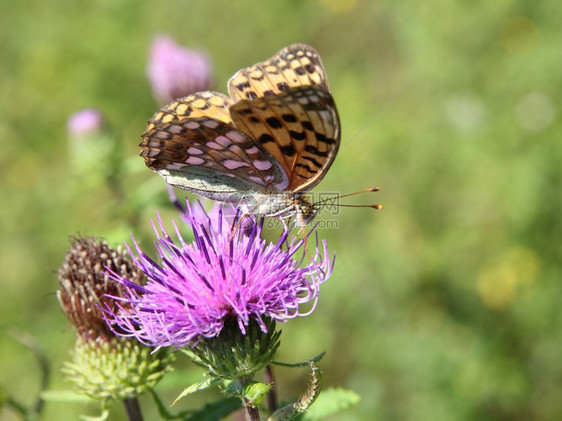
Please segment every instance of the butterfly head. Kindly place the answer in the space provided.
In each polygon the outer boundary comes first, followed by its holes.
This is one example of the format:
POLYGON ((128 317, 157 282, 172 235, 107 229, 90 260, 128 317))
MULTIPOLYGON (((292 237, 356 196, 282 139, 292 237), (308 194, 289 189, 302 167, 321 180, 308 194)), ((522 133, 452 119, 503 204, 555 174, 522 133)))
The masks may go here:
POLYGON ((305 226, 313 220, 317 214, 320 208, 318 204, 311 202, 305 195, 300 195, 293 198, 294 202, 294 207, 296 210, 296 217, 298 222, 301 226, 305 226))

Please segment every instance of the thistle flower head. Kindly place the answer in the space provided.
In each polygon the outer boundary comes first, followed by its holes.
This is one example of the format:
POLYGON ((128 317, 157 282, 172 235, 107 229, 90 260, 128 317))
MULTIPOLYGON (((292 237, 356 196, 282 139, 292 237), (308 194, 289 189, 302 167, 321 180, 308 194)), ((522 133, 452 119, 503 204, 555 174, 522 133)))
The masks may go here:
POLYGON ((152 44, 147 73, 153 89, 153 93, 158 102, 162 104, 170 103, 173 99, 209 89, 212 77, 212 67, 208 56, 203 52, 188 49, 181 46, 168 36, 160 35, 155 38, 152 44))
POLYGON ((157 237, 156 246, 160 259, 159 264, 146 255, 135 241, 134 261, 149 280, 143 287, 112 271, 112 277, 126 287, 123 298, 118 300, 119 311, 109 312, 106 316, 109 322, 114 323, 120 330, 146 344, 159 347, 166 346, 182 347, 195 345, 203 339, 218 337, 226 324, 236 326, 243 335, 252 321, 263 331, 267 333, 266 319, 282 322, 294 317, 306 315, 314 309, 318 297, 319 287, 331 274, 333 266, 324 241, 321 246, 316 242, 314 260, 303 266, 304 252, 301 261, 294 260, 298 251, 302 251, 302 242, 285 231, 279 241, 273 244, 261 238, 263 220, 253 222, 249 230, 237 230, 226 223, 221 212, 213 221, 208 215, 190 211, 188 215, 195 240, 187 245, 174 223, 177 239, 173 240, 158 217, 154 229, 157 237), (313 308, 306 312, 301 307, 310 301, 313 308))
POLYGON ((109 278, 105 272, 107 268, 121 274, 134 283, 140 284, 144 275, 133 263, 128 253, 120 247, 116 250, 111 249, 108 244, 94 237, 73 237, 71 241, 71 245, 58 272, 60 288, 57 292, 57 298, 69 320, 75 327, 79 336, 92 339, 101 338, 111 339, 115 336, 108 327, 104 319, 102 309, 107 307, 115 308, 114 300, 107 296, 121 296, 123 287, 109 278))
POLYGON ((123 287, 109 278, 104 272, 109 269, 126 277, 133 283, 140 283, 143 276, 142 272, 134 265, 128 253, 119 248, 115 251, 104 242, 92 237, 71 239, 71 246, 58 273, 60 288, 56 293, 60 303, 70 322, 76 327, 77 337, 72 355, 72 361, 65 363, 63 369, 67 379, 73 384, 78 392, 99 400, 122 399, 139 395, 153 387, 171 367, 172 355, 166 352, 151 353, 151 349, 140 345, 137 341, 115 335, 107 325, 103 317, 103 308, 116 308, 113 297, 121 296, 123 287))

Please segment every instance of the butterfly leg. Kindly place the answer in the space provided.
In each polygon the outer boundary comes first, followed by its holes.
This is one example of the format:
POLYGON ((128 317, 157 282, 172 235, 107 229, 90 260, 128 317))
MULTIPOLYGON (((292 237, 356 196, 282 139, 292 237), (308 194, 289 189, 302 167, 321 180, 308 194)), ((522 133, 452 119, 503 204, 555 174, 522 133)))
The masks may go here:
POLYGON ((296 215, 296 220, 299 227, 299 232, 300 236, 302 236, 304 244, 305 255, 311 260, 312 260, 312 258, 309 252, 308 243, 308 237, 306 229, 306 223, 301 212, 297 212, 296 215))
POLYGON ((279 218, 283 226, 283 230, 285 231, 289 231, 289 227, 285 219, 286 218, 280 217, 279 218))
MULTIPOLYGON (((243 218, 247 218, 251 216, 247 214, 241 214, 241 216, 235 221, 235 225, 232 227, 231 232, 232 237, 230 238, 234 239, 235 236, 242 225, 243 218)), ((226 248, 225 253, 229 253, 230 244, 232 243, 229 243, 226 248)))

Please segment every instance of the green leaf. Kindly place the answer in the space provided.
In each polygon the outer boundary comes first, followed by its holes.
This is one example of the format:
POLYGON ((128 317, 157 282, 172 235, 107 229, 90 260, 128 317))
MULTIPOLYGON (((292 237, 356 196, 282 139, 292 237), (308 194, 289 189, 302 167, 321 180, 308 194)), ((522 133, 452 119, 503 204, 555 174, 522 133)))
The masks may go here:
POLYGON ((344 410, 358 403, 360 399, 360 396, 351 390, 346 390, 339 388, 329 389, 323 391, 306 413, 302 414, 298 419, 300 421, 316 421, 344 410))
POLYGON ((242 388, 241 393, 245 400, 250 404, 254 406, 259 406, 264 397, 265 397, 271 388, 271 385, 259 382, 253 382, 246 385, 242 388))
POLYGON ((167 411, 157 394, 153 391, 151 391, 157 405, 161 417, 166 420, 176 420, 180 419, 184 421, 194 421, 198 420, 205 421, 218 421, 238 409, 242 407, 241 399, 232 397, 223 398, 213 403, 206 405, 198 411, 183 411, 177 414, 172 414, 167 411))
POLYGON ((311 361, 315 363, 321 360, 325 354, 325 351, 307 361, 296 363, 286 363, 274 361, 272 363, 273 365, 277 365, 287 367, 301 367, 305 366, 310 365, 311 361))
POLYGON ((180 394, 174 401, 171 406, 173 406, 182 398, 190 394, 192 394, 198 391, 206 389, 222 381, 222 379, 214 378, 210 378, 194 384, 190 386, 183 390, 180 394))
POLYGON ((223 398, 213 403, 206 405, 200 410, 195 412, 191 412, 187 418, 183 418, 183 421, 218 421, 222 419, 226 416, 239 409, 242 407, 240 398, 230 397, 228 398, 223 398))
POLYGON ((156 404, 159 413, 162 419, 168 420, 177 419, 178 417, 177 415, 173 415, 169 412, 158 395, 153 389, 148 389, 151 394, 156 404))
POLYGON ((239 378, 234 380, 225 380, 223 384, 225 394, 236 397, 255 406, 259 406, 264 397, 265 397, 271 388, 270 384, 263 383, 255 381, 241 382, 239 378))

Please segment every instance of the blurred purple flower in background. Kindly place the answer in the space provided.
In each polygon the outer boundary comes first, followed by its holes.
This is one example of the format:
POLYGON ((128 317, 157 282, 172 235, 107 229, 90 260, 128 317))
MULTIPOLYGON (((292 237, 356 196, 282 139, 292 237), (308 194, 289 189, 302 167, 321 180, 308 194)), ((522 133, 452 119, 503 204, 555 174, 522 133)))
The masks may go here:
POLYGON ((93 108, 86 108, 72 114, 67 121, 68 144, 69 150, 69 163, 74 175, 73 180, 78 188, 99 186, 108 182, 114 184, 121 165, 122 155, 119 151, 117 138, 113 135, 105 117, 99 109, 93 108))
POLYGON ((169 37, 164 35, 159 35, 153 40, 147 71, 147 75, 152 86, 153 93, 157 101, 162 105, 166 104, 179 97, 185 96, 196 92, 209 90, 212 77, 212 66, 209 58, 206 53, 182 47, 169 37))
POLYGON ((72 114, 67 121, 67 128, 69 135, 74 136, 89 134, 101 131, 105 125, 102 112, 95 108, 87 108, 72 114))
POLYGON ((119 330, 147 345, 183 347, 195 345, 200 339, 217 337, 225 325, 237 325, 243 335, 251 322, 257 322, 262 331, 266 332, 266 318, 281 321, 309 314, 315 307, 321 283, 328 279, 333 269, 333 260, 329 257, 325 240, 321 245, 321 251, 317 240, 313 260, 303 266, 301 262, 305 259, 302 242, 285 231, 277 243, 269 243, 260 238, 263 221, 253 222, 250 230, 237 230, 226 223, 221 211, 210 220, 210 215, 189 210, 190 223, 195 239, 191 244, 186 244, 175 226, 178 241, 174 242, 163 227, 160 219, 154 229, 157 236, 156 246, 161 260, 160 265, 147 256, 135 242, 136 252, 132 259, 149 280, 145 285, 141 286, 116 273, 111 272, 110 276, 126 287, 120 310, 106 314, 107 322, 117 324, 119 330), (292 258, 299 250, 303 251, 302 261, 297 261, 292 258), (313 302, 312 307, 306 312, 299 307, 308 302, 313 302))

